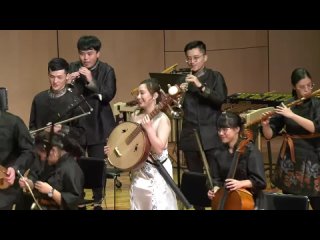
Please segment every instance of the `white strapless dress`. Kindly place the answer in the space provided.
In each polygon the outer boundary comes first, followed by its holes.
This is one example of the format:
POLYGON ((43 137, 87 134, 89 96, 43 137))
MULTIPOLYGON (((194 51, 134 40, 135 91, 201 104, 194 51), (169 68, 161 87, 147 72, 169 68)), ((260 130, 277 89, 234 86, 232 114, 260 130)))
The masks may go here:
MULTIPOLYGON (((145 162, 142 167, 131 172, 130 202, 132 210, 178 210, 176 196, 174 192, 171 188, 166 182, 158 171, 152 163, 145 162)), ((154 155, 154 157, 162 162, 164 167, 172 178, 173 176, 173 172, 171 160, 170 160, 168 155, 168 151, 166 148, 159 157, 154 155)))

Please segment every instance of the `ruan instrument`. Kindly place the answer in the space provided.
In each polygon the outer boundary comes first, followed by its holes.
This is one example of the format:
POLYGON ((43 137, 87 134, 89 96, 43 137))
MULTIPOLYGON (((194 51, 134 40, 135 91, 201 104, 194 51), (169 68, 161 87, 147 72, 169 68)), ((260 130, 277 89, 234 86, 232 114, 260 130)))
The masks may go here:
MULTIPOLYGON (((107 144, 110 148, 110 152, 108 155, 108 160, 110 164, 117 168, 121 170, 129 170, 134 168, 138 166, 142 162, 146 161, 151 148, 149 140, 141 125, 137 123, 128 121, 120 124, 112 131, 108 139, 107 144)), ((166 95, 162 90, 162 100, 158 104, 154 110, 149 114, 148 114, 151 120, 154 117, 163 109, 167 108, 167 106, 171 104, 173 100, 169 95, 166 95)))
MULTIPOLYGON (((251 193, 245 189, 239 189, 234 191, 230 191, 226 189, 225 185, 217 191, 214 198, 213 197, 212 208, 215 210, 253 210, 255 205, 253 197, 251 193)), ((252 140, 253 135, 251 131, 246 129, 245 131, 246 138, 241 141, 240 142, 234 154, 230 169, 227 176, 227 179, 234 179, 235 174, 237 169, 238 163, 240 156, 244 153, 247 146, 252 140)))
POLYGON ((0 189, 7 189, 10 185, 5 179, 7 176, 8 178, 7 169, 8 168, 6 168, 1 165, 0 166, 0 189))

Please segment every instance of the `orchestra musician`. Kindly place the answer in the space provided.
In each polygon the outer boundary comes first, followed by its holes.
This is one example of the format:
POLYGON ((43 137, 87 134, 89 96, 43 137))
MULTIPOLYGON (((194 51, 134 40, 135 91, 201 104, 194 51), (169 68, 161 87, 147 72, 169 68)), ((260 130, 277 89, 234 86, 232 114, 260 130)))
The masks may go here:
MULTIPOLYGON (((48 75, 50 87, 48 90, 40 91, 33 99, 30 116, 29 127, 30 130, 36 130, 56 122, 74 117, 82 113, 81 107, 73 108, 71 107, 81 101, 68 87, 67 82, 69 75, 69 64, 64 58, 52 58, 48 64, 48 75)), ((69 134, 74 138, 80 140, 78 141, 83 142, 82 138, 84 134, 84 128, 80 126, 78 119, 63 124, 54 124, 54 132, 62 131, 69 134)), ((50 126, 44 130, 50 132, 50 126)))
POLYGON ((1 131, 0 138, 0 165, 4 168, 1 168, 0 177, 0 210, 11 210, 13 206, 17 201, 20 194, 20 190, 15 177, 16 175, 16 171, 19 170, 23 172, 27 169, 32 162, 34 158, 32 150, 33 145, 33 141, 30 135, 27 127, 21 118, 8 112, 0 111, 0 127, 1 131), (5 189, 2 188, 5 183, 8 187, 5 189))
MULTIPOLYGON (((81 94, 86 98, 98 93, 101 98, 90 98, 88 101, 93 108, 93 112, 87 117, 80 120, 81 124, 85 130, 85 140, 82 146, 87 153, 88 157, 94 157, 104 159, 104 145, 106 144, 106 140, 116 125, 112 110, 110 103, 116 94, 116 79, 115 72, 112 66, 99 60, 101 46, 101 41, 95 36, 83 36, 79 38, 77 45, 79 57, 79 61, 74 62, 70 64, 70 77, 69 81, 73 84, 74 90, 81 94)), ((104 196, 103 188, 92 189, 95 210, 102 210, 101 204, 104 196)), ((101 180, 103 182, 102 186, 105 186, 105 168, 103 168, 104 173, 101 180)), ((85 205, 80 207, 84 209, 85 205)))
POLYGON ((51 210, 77 210, 79 202, 82 198, 82 194, 84 181, 84 175, 76 160, 82 153, 83 151, 79 143, 62 132, 56 133, 51 137, 49 132, 43 131, 36 135, 35 141, 36 147, 36 151, 39 155, 40 159, 33 167, 27 177, 23 177, 18 180, 21 188, 27 189, 26 181, 27 182, 36 197, 38 202, 42 209, 51 210), (47 151, 50 154, 47 156, 47 151))
POLYGON ((189 171, 198 172, 203 172, 203 164, 201 160, 201 155, 196 140, 193 129, 197 129, 198 130, 205 154, 209 164, 212 161, 215 150, 221 146, 221 142, 218 136, 216 126, 216 121, 221 113, 221 109, 222 103, 227 99, 227 87, 224 78, 220 72, 205 67, 208 57, 206 53, 206 45, 201 41, 192 41, 187 44, 184 49, 187 64, 191 69, 191 74, 188 74, 184 82, 180 84, 180 87, 185 93, 184 99, 182 107, 184 113, 183 118, 182 129, 180 135, 180 144, 179 148, 183 151, 187 166, 189 171))
POLYGON ((283 104, 276 107, 275 115, 270 116, 266 113, 267 118, 262 118, 262 133, 266 139, 270 139, 278 135, 281 130, 286 129, 283 133, 284 140, 279 154, 275 170, 272 178, 272 182, 285 193, 304 195, 308 196, 311 205, 314 210, 320 210, 320 189, 319 185, 320 179, 320 102, 318 98, 312 96, 312 90, 314 86, 310 73, 304 68, 296 68, 291 75, 291 79, 293 100, 301 102, 290 108, 283 104), (300 101, 298 99, 307 99, 300 101))
MULTIPOLYGON (((156 109, 157 105, 161 100, 160 86, 157 80, 151 78, 140 83, 138 90, 137 100, 140 111, 134 112, 131 117, 132 121, 141 124, 142 128, 150 142, 151 146, 151 151, 152 157, 148 156, 148 159, 143 159, 144 161, 131 170, 130 203, 132 210, 177 210, 177 204, 176 195, 157 169, 155 164, 153 158, 160 162, 173 179, 173 173, 172 164, 168 154, 168 140, 171 129, 170 121, 167 115, 161 111, 155 113, 156 115, 151 119, 150 115, 152 115, 156 109)), ((105 146, 104 150, 106 155, 108 155, 110 150, 110 146, 105 146)))
POLYGON ((223 112, 221 116, 217 120, 217 130, 220 138, 223 144, 223 146, 216 150, 210 165, 210 171, 214 187, 213 189, 209 189, 208 194, 209 199, 213 200, 216 196, 215 195, 220 188, 224 187, 229 191, 235 191, 241 189, 245 189, 252 193, 256 208, 263 208, 263 195, 262 190, 266 188, 266 180, 264 170, 263 156, 255 144, 251 142, 248 142, 243 153, 239 156, 238 163, 235 173, 234 178, 227 178, 237 148, 241 140, 240 136, 243 130, 243 123, 241 118, 237 114, 230 112, 223 112))

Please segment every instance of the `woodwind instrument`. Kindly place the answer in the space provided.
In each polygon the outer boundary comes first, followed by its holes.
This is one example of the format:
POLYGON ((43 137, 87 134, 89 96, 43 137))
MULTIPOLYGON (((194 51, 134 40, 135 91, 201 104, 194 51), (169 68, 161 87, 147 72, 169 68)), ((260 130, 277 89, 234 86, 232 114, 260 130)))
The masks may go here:
MULTIPOLYGON (((285 106, 289 108, 300 104, 304 102, 306 100, 316 96, 320 94, 320 89, 318 89, 310 94, 309 96, 303 97, 294 101, 287 103, 289 104, 284 104, 285 106)), ((275 110, 268 112, 263 116, 259 119, 250 123, 251 124, 245 126, 248 127, 255 124, 262 122, 260 121, 264 121, 268 118, 277 113, 276 112, 275 110)))
MULTIPOLYGON (((188 87, 184 90, 182 90, 180 86, 176 84, 177 85, 170 86, 172 85, 168 85, 168 94, 177 100, 174 107, 171 108, 171 115, 175 118, 180 118, 184 115, 182 107, 186 94, 186 93, 190 84, 191 83, 188 83, 188 87)), ((205 69, 203 68, 194 74, 194 76, 196 76, 198 78, 204 75, 205 73, 205 69)), ((188 68, 189 72, 188 74, 192 74, 192 70, 188 68)))

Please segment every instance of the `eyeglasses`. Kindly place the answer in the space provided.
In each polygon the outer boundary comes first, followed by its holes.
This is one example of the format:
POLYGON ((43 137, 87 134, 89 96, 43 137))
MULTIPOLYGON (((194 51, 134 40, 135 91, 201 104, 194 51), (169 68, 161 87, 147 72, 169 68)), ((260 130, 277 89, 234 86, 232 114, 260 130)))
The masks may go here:
POLYGON ((197 62, 201 59, 200 58, 204 56, 205 55, 203 55, 199 56, 187 57, 185 61, 188 63, 191 63, 192 61, 197 62))
POLYGON ((218 128, 218 134, 222 133, 223 134, 227 133, 227 131, 231 128, 218 128))
POLYGON ((296 88, 300 90, 305 90, 303 89, 312 90, 314 88, 315 84, 316 83, 312 83, 302 86, 297 86, 296 88))

